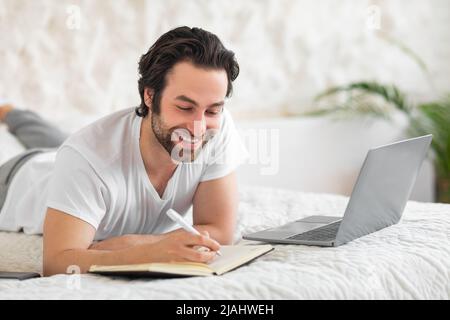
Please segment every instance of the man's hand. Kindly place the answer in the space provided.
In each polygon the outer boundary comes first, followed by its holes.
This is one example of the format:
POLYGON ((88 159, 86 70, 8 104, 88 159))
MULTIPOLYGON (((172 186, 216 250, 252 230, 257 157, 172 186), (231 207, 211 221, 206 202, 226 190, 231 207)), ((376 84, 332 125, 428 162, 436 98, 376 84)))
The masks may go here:
POLYGON ((216 257, 216 253, 220 248, 219 243, 209 237, 208 233, 204 233, 201 235, 195 235, 184 230, 179 229, 172 232, 162 235, 162 239, 156 242, 134 247, 142 251, 143 257, 144 260, 149 259, 156 262, 176 262, 189 261, 205 263, 210 261, 216 257), (198 247, 210 249, 209 251, 199 250, 198 247), (149 256, 145 257, 145 252, 148 252, 149 256))

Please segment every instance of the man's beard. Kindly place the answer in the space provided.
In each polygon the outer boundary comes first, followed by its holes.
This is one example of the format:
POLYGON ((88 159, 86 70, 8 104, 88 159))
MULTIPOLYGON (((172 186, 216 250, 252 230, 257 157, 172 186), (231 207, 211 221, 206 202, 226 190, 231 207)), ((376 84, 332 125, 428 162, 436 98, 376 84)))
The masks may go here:
POLYGON ((189 135, 190 138, 190 132, 186 128, 180 127, 176 127, 168 128, 163 121, 160 115, 151 113, 151 124, 154 135, 158 141, 169 154, 174 162, 194 162, 205 145, 213 136, 205 134, 201 137, 202 139, 201 146, 194 148, 183 148, 180 143, 184 136, 189 135))

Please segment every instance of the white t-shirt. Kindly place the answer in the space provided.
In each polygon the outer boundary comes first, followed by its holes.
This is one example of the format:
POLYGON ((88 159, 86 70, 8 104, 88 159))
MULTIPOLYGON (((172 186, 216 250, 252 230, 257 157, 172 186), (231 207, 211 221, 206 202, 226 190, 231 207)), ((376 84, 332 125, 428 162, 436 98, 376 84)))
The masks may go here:
POLYGON ((194 163, 180 163, 169 181, 161 198, 151 183, 146 172, 139 148, 140 130, 142 119, 136 115, 133 107, 112 114, 97 121, 70 136, 56 152, 47 152, 33 157, 15 175, 0 215, 0 230, 18 231, 22 229, 26 234, 41 233, 47 206, 59 210, 88 222, 96 229, 95 241, 125 234, 156 234, 165 232, 175 227, 174 223, 164 214, 169 208, 173 208, 182 215, 186 215, 191 207, 194 194, 200 182, 224 177, 236 169, 246 158, 248 154, 238 135, 229 112, 225 108, 221 118, 221 128, 219 133, 209 141, 194 163))

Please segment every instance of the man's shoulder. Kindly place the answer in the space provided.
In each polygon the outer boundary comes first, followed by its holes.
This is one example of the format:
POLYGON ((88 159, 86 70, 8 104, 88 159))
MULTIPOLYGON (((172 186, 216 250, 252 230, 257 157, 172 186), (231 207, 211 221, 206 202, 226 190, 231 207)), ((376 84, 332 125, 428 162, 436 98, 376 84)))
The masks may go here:
POLYGON ((135 115, 135 107, 131 107, 117 111, 101 117, 85 126, 80 129, 71 135, 69 138, 75 137, 87 134, 93 131, 100 132, 113 129, 112 126, 115 126, 129 122, 135 115))
POLYGON ((89 139, 85 142, 96 142, 98 136, 99 138, 112 133, 126 131, 131 124, 135 116, 134 107, 117 111, 102 117, 87 125, 83 127, 69 136, 65 143, 70 143, 79 142, 79 140, 86 141, 84 140, 89 139), (95 137, 94 141, 90 140, 95 137))
POLYGON ((120 110, 105 116, 91 123, 74 133, 64 142, 60 148, 68 146, 77 151, 89 160, 94 161, 98 160, 107 162, 113 158, 120 151, 120 147, 125 145, 131 141, 133 125, 136 115, 133 107, 120 110))

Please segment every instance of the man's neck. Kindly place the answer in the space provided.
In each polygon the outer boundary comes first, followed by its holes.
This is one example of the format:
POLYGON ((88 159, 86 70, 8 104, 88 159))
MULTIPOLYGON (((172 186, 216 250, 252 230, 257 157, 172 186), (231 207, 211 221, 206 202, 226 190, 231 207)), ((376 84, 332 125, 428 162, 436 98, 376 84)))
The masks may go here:
POLYGON ((143 118, 140 130, 140 139, 139 143, 141 155, 148 175, 151 177, 158 177, 162 178, 166 177, 170 178, 177 166, 172 160, 169 154, 159 142, 155 136, 151 126, 150 114, 147 117, 143 118))

